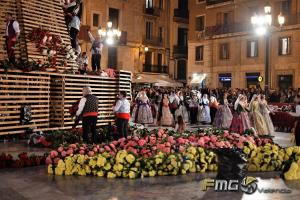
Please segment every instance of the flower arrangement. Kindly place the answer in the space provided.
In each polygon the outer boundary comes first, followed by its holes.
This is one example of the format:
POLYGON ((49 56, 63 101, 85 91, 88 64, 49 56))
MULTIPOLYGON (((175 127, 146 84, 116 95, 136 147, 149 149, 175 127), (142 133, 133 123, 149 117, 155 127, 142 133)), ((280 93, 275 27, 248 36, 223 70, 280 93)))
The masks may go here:
MULTIPOLYGON (((64 43, 63 39, 59 36, 52 34, 49 30, 42 28, 34 28, 28 35, 28 37, 30 41, 35 43, 38 49, 42 55, 47 56, 47 60, 43 66, 56 67, 57 63, 57 56, 60 55, 65 55, 65 60, 76 60, 77 57, 74 50, 71 46, 64 43)), ((65 61, 62 62, 61 65, 65 65, 65 61)))
POLYGON ((39 156, 33 154, 29 155, 28 154, 24 152, 19 154, 17 159, 14 159, 12 155, 3 153, 0 156, 0 169, 3 168, 18 168, 35 166, 44 165, 47 155, 39 156))
POLYGON ((93 145, 81 144, 76 144, 62 145, 56 150, 51 151, 46 160, 48 167, 48 172, 52 174, 63 175, 91 175, 104 176, 110 178, 120 177, 133 178, 148 176, 184 174, 190 172, 198 172, 213 171, 217 170, 217 164, 215 150, 222 148, 237 148, 242 150, 248 157, 248 171, 268 171, 281 170, 288 165, 289 155, 291 150, 282 148, 273 142, 271 138, 262 138, 252 135, 242 135, 219 130, 215 133, 216 129, 208 129, 198 132, 187 132, 183 134, 179 134, 175 132, 161 129, 150 131, 146 129, 132 129, 134 135, 119 139, 106 144, 93 145))

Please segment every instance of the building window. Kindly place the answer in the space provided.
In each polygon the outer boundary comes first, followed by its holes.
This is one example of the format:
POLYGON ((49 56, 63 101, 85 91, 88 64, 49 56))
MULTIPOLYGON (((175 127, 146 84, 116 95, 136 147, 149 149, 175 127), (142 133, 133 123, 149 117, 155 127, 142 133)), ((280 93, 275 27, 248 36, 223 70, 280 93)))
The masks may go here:
POLYGON ((254 41, 248 41, 247 44, 247 57, 253 58, 254 57, 258 57, 258 41, 256 40, 252 40, 254 41))
POLYGON ((196 0, 196 4, 204 3, 206 0, 196 0))
POLYGON ((291 0, 285 0, 281 2, 281 10, 283 14, 289 14, 290 12, 291 4, 291 0))
POLYGON ((146 23, 146 39, 151 39, 152 37, 153 23, 148 21, 146 23))
POLYGON ((196 19, 196 31, 204 31, 205 23, 205 16, 197 16, 196 19))
POLYGON ((158 55, 157 60, 157 64, 158 66, 162 66, 163 64, 163 60, 162 59, 163 57, 161 53, 158 53, 157 57, 158 55))
POLYGON ((164 5, 164 0, 159 0, 159 9, 163 9, 164 5))
POLYGON ((117 69, 117 48, 115 47, 109 47, 108 50, 108 67, 113 69, 117 69))
POLYGON ((291 37, 283 37, 279 39, 279 55, 287 55, 291 54, 291 37))
POLYGON ((92 21, 93 27, 97 27, 98 28, 100 24, 100 15, 95 13, 93 15, 93 23, 92 21))
POLYGON ((109 21, 111 21, 113 26, 113 28, 118 28, 119 26, 119 9, 111 8, 109 8, 109 21))
POLYGON ((162 43, 163 41, 163 27, 159 27, 158 31, 159 43, 162 43))
POLYGON ((220 58, 221 60, 228 59, 229 59, 229 45, 228 43, 224 43, 220 45, 220 58))
POLYGON ((153 0, 146 0, 146 8, 153 8, 153 0))
POLYGON ((195 60, 198 61, 203 61, 204 51, 204 46, 203 45, 201 46, 197 46, 195 52, 195 60))

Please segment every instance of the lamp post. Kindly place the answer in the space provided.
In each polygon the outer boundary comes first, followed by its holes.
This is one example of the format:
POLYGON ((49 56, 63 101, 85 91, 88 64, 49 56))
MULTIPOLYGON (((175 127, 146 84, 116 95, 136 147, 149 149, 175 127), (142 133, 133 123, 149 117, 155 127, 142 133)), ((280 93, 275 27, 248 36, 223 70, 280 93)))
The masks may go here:
POLYGON ((107 21, 107 27, 103 29, 100 27, 98 31, 98 33, 108 46, 109 45, 114 45, 118 40, 119 42, 119 40, 121 36, 121 31, 117 29, 112 28, 113 23, 109 21, 108 23, 107 21))
MULTIPOLYGON (((251 22, 254 28, 256 35, 260 36, 264 36, 265 42, 265 74, 264 78, 265 82, 265 91, 267 95, 270 84, 270 80, 269 78, 270 72, 270 64, 269 60, 270 54, 270 44, 271 32, 272 24, 272 20, 271 7, 268 3, 264 8, 264 13, 263 15, 259 15, 255 14, 255 15, 251 17, 251 22)), ((285 22, 285 20, 284 16, 280 13, 278 16, 278 24, 279 24, 281 28, 282 26, 285 22)))

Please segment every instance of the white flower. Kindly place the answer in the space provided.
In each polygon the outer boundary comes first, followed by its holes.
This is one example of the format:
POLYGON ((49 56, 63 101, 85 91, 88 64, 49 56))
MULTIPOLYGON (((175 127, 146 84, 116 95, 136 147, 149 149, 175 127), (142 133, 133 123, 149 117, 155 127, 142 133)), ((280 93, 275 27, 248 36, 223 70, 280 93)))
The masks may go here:
POLYGON ((47 40, 47 36, 44 36, 43 40, 42 41, 43 44, 45 44, 47 40))
POLYGON ((52 40, 52 36, 49 36, 48 41, 50 42, 52 40))
POLYGON ((72 49, 73 48, 69 45, 65 48, 68 50, 72 49))
POLYGON ((66 57, 68 60, 70 58, 70 54, 67 54, 66 57))
POLYGON ((43 55, 47 55, 48 53, 47 49, 43 49, 42 54, 43 55))

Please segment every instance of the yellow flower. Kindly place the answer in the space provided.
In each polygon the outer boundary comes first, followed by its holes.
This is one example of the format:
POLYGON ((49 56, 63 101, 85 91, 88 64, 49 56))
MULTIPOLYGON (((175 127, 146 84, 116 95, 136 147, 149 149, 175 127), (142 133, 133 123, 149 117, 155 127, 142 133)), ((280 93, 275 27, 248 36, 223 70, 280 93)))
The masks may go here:
POLYGON ((140 162, 139 161, 135 163, 136 168, 137 167, 140 167, 140 162))
POLYGON ((104 176, 104 172, 101 170, 96 173, 98 175, 96 176, 103 177, 104 176))
POLYGON ((95 168, 97 164, 97 161, 93 158, 92 157, 89 161, 89 165, 91 168, 95 168))
POLYGON ((53 174, 53 169, 52 166, 53 168, 52 164, 49 164, 48 167, 48 174, 53 174))
POLYGON ((87 175, 86 174, 86 173, 85 169, 80 168, 82 169, 78 170, 78 175, 83 176, 87 175))
POLYGON ((286 150, 286 154, 289 156, 291 156, 293 152, 293 147, 288 147, 286 150))
POLYGON ((257 171, 257 169, 256 165, 252 164, 251 163, 248 167, 248 170, 251 171, 257 171))
POLYGON ((101 167, 105 166, 106 162, 107 162, 106 158, 101 155, 98 155, 97 162, 97 166, 101 167))
POLYGON ((122 174, 123 177, 126 178, 128 177, 128 173, 125 171, 123 171, 122 174))
POLYGON ((85 170, 86 174, 90 174, 91 172, 91 170, 89 166, 87 165, 85 165, 85 170))
POLYGON ((110 163, 107 163, 104 167, 105 170, 107 171, 111 169, 111 167, 110 163))
POLYGON ((174 167, 172 165, 168 165, 167 168, 170 172, 174 167))
POLYGON ((116 178, 116 174, 111 172, 108 172, 107 177, 108 178, 116 178))
POLYGON ((114 170, 117 171, 122 171, 123 167, 123 165, 119 163, 117 165, 116 163, 113 167, 114 170))
POLYGON ((177 167, 177 161, 174 159, 172 159, 171 162, 171 164, 173 167, 177 167))
POLYGON ((121 163, 125 162, 124 161, 124 159, 127 155, 127 152, 125 150, 121 150, 120 152, 119 150, 116 156, 116 162, 121 163))
POLYGON ((132 179, 136 178, 136 173, 132 171, 130 171, 128 175, 130 179, 132 179))
POLYGON ((243 149, 243 152, 248 155, 249 155, 251 151, 250 150, 249 148, 245 146, 243 149))
POLYGON ((297 177, 298 173, 297 172, 299 169, 299 167, 297 163, 293 162, 291 165, 289 170, 285 173, 284 174, 285 179, 288 180, 292 180, 299 179, 300 177, 297 177))
POLYGON ((186 170, 182 169, 181 172, 181 174, 186 174, 186 170))
POLYGON ((79 155, 77 159, 77 163, 82 165, 83 163, 84 165, 85 159, 84 155, 79 155))
POLYGON ((197 151, 195 147, 191 146, 188 148, 188 152, 189 152, 194 155, 195 155, 197 151))
POLYGON ((160 158, 156 158, 155 161, 156 165, 160 164, 164 161, 160 158))
POLYGON ((131 164, 135 161, 135 157, 131 154, 129 154, 125 157, 127 162, 131 164))
POLYGON ((156 171, 154 170, 150 171, 149 170, 149 175, 150 177, 154 177, 156 175, 156 171))

